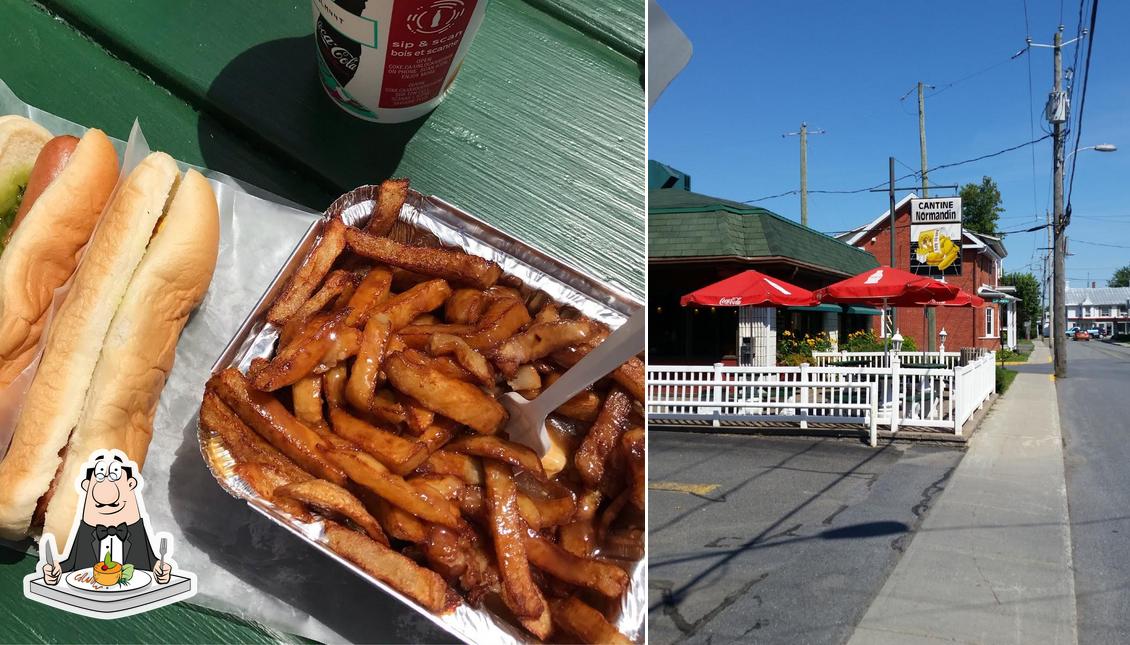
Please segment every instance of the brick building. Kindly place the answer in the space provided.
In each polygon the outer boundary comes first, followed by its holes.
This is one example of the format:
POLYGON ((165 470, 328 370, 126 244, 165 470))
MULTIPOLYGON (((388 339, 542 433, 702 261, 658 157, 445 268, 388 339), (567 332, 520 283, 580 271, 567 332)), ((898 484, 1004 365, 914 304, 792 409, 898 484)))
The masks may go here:
MULTIPOLYGON (((945 280, 985 299, 990 304, 983 308, 936 307, 936 331, 947 331, 947 351, 963 347, 978 347, 992 350, 1007 346, 1014 347, 1017 337, 1015 288, 999 285, 1003 259, 1007 253, 999 237, 963 231, 960 275, 946 276, 945 280)), ((842 241, 872 253, 881 265, 890 266, 890 223, 888 210, 871 222, 839 236, 842 241)), ((910 271, 910 201, 917 196, 911 193, 898 202, 895 209, 896 250, 895 267, 910 271)), ((924 308, 897 308, 898 327, 902 335, 912 337, 920 349, 927 347, 926 316, 924 308)), ((874 321, 874 332, 882 334, 884 319, 874 321)))

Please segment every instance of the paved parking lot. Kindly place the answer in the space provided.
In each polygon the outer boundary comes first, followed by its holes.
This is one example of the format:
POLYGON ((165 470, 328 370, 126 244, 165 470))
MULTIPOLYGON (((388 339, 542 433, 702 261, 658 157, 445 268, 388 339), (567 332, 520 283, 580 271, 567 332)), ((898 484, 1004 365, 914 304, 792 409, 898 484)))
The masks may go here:
POLYGON ((852 439, 758 437, 666 431, 652 427, 649 439, 650 643, 680 642, 845 643, 908 543, 922 517, 963 455, 959 446, 898 443, 872 449, 852 439))

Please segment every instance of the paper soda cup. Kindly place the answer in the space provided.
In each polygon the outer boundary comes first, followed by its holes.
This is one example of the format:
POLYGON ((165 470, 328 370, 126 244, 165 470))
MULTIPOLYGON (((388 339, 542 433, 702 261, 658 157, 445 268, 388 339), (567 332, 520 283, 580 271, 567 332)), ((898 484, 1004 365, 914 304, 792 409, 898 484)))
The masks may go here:
POLYGON ((321 83, 335 104, 353 116, 375 122, 388 123, 408 121, 427 114, 443 100, 482 21, 488 0, 312 0, 317 57, 321 83))

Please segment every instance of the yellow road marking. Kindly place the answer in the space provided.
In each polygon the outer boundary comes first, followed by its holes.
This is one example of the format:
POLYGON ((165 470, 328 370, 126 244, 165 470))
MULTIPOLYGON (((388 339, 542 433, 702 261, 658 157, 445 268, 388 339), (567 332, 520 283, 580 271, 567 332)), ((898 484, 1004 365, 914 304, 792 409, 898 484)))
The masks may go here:
POLYGON ((680 492, 698 495, 707 495, 715 490, 720 486, 717 484, 693 484, 670 482, 655 481, 648 484, 649 489, 654 490, 680 492))

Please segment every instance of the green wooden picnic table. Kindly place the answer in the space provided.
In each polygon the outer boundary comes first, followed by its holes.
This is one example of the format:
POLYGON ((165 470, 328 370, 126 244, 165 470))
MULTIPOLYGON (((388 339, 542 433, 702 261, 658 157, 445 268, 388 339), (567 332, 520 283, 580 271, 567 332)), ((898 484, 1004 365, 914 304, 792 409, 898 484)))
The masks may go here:
MULTIPOLYGON (((221 171, 319 211, 345 190, 392 176, 410 176, 414 188, 440 197, 640 298, 643 294, 644 95, 643 87, 644 0, 491 0, 485 21, 448 99, 430 116, 407 124, 379 126, 352 119, 330 103, 317 79, 310 2, 272 0, 151 2, 147 0, 0 0, 4 29, 0 39, 0 77, 24 102, 124 140, 135 117, 141 122, 151 146, 184 161, 221 171)), ((294 639, 251 621, 184 603, 118 621, 89 620, 24 600, 21 580, 35 565, 34 557, 0 547, 0 642, 267 642, 294 639)), ((389 619, 400 626, 385 632, 354 634, 359 640, 384 641, 434 636, 438 632, 405 630, 402 623, 421 620, 406 613, 389 619)), ((340 602, 365 611, 364 599, 342 598, 340 602)), ((232 522, 251 521, 252 510, 236 505, 249 518, 233 517, 232 522)), ((206 563, 183 563, 186 568, 210 566, 206 563)))

